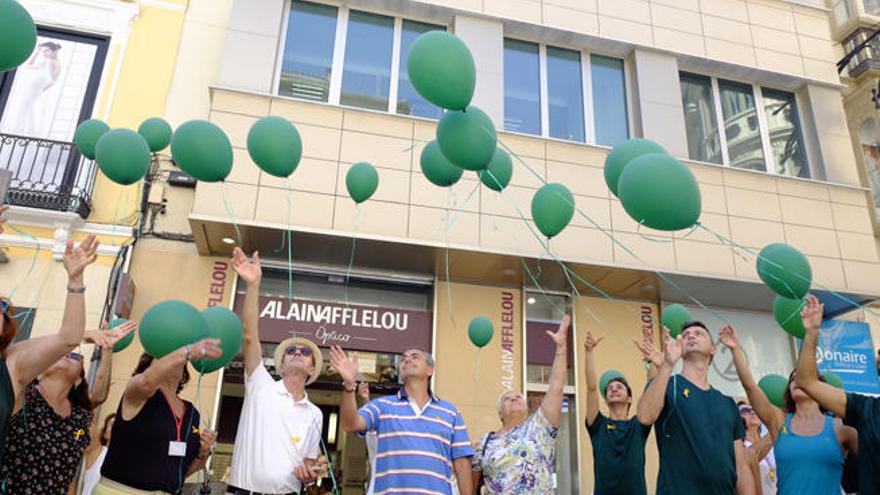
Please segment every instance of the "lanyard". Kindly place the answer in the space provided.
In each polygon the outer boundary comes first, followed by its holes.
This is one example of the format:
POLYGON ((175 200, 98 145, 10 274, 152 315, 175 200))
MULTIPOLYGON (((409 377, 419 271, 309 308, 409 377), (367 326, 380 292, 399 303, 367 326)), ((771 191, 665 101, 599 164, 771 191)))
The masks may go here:
MULTIPOLYGON (((163 397, 172 415, 175 422, 176 427, 177 441, 181 441, 181 431, 183 419, 183 416, 178 417, 173 408, 164 391, 161 391, 163 397)), ((184 403, 184 416, 186 411, 186 406, 184 403)))

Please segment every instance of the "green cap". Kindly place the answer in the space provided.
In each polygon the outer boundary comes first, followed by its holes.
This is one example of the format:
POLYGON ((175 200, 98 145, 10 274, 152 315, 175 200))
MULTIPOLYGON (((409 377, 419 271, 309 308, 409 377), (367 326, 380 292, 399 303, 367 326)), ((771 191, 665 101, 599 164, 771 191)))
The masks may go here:
POLYGON ((604 397, 606 393, 606 389, 609 383, 613 380, 617 379, 621 379, 628 384, 626 377, 622 372, 615 370, 607 370, 601 377, 599 383, 599 388, 601 392, 603 397, 604 397))

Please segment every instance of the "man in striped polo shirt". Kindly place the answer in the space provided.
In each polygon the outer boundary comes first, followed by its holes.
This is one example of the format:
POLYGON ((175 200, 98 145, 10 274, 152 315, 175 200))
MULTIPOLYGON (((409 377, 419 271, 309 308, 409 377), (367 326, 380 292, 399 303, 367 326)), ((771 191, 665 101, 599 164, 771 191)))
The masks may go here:
POLYGON ((462 416, 451 403, 441 400, 430 391, 429 382, 434 370, 434 361, 430 354, 421 350, 409 350, 404 353, 399 365, 399 374, 405 386, 396 395, 378 398, 369 402, 358 411, 356 404, 355 382, 358 371, 357 352, 348 357, 341 347, 335 346, 330 349, 331 365, 340 373, 344 388, 340 405, 342 428, 348 432, 377 431, 378 443, 374 490, 376 495, 407 493, 449 495, 453 494, 452 481, 454 472, 458 482, 458 490, 461 495, 474 495, 470 462, 473 451, 462 416))

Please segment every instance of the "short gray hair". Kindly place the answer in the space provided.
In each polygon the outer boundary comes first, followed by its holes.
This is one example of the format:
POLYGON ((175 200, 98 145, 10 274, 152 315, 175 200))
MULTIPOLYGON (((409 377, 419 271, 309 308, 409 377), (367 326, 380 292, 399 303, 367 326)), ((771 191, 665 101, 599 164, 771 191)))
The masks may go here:
POLYGON ((434 358, 432 354, 425 351, 421 351, 426 362, 432 369, 435 367, 435 362, 434 358))

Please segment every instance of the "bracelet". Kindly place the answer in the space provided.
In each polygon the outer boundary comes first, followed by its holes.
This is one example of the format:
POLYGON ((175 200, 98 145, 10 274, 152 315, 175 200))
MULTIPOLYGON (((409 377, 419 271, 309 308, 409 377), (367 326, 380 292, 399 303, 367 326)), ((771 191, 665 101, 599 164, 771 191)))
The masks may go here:
POLYGON ((68 286, 67 288, 67 292, 73 294, 81 294, 85 292, 86 291, 86 287, 84 286, 79 288, 75 287, 68 286))
POLYGON ((350 387, 346 386, 346 385, 343 381, 343 388, 346 393, 354 393, 356 389, 357 388, 353 385, 350 387))

